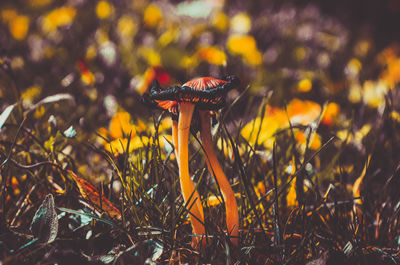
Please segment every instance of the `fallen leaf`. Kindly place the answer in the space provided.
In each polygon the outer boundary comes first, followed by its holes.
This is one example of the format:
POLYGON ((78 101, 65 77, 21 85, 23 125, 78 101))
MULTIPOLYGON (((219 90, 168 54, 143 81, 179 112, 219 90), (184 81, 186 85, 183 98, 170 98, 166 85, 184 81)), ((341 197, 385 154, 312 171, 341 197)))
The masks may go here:
POLYGON ((97 189, 88 182, 85 180, 79 177, 73 172, 69 170, 68 171, 69 175, 70 174, 77 185, 81 194, 86 200, 91 201, 94 205, 103 210, 112 217, 114 217, 118 219, 121 219, 121 214, 119 210, 108 200, 106 199, 104 195, 100 195, 97 189))

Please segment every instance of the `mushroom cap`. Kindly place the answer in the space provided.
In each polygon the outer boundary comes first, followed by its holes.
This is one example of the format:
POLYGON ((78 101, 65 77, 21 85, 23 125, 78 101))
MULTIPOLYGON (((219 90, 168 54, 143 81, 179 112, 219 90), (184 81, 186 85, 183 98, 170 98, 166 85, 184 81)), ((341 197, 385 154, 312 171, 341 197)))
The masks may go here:
POLYGON ((198 77, 200 78, 195 78, 182 85, 185 86, 193 88, 197 90, 206 90, 217 87, 225 83, 228 83, 228 81, 218 79, 210 77, 198 77))
MULTIPOLYGON (((195 104, 197 108, 201 109, 216 110, 221 108, 225 102, 225 96, 228 91, 238 85, 239 81, 235 76, 229 76, 224 80, 208 77, 202 77, 193 79, 180 86, 173 87, 162 90, 158 87, 150 91, 151 95, 150 96, 153 101, 158 102, 164 101, 183 102, 191 103, 195 104)), ((175 103, 157 103, 161 108, 160 104, 166 106, 170 104, 175 105, 175 103)))

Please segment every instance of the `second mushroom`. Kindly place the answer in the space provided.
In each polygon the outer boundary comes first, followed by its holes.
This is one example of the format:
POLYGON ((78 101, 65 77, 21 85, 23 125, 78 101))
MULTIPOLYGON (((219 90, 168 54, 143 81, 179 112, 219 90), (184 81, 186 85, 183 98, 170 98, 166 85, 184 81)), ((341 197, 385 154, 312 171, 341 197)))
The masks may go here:
POLYGON ((238 243, 238 237, 239 219, 237 203, 228 180, 225 175, 214 151, 211 133, 211 126, 210 111, 221 109, 225 103, 225 97, 227 92, 238 85, 239 81, 235 76, 229 76, 224 80, 208 77, 197 78, 189 81, 181 86, 177 86, 165 89, 161 89, 157 81, 153 82, 153 84, 147 99, 157 106, 170 111, 173 117, 173 142, 179 170, 179 175, 182 195, 189 210, 193 233, 198 237, 194 237, 194 243, 200 243, 205 235, 203 207, 199 195, 189 174, 188 151, 188 140, 192 117, 195 110, 198 111, 200 118, 200 137, 205 153, 207 166, 218 184, 222 194, 226 209, 226 216, 227 230, 231 240, 236 246, 238 243))

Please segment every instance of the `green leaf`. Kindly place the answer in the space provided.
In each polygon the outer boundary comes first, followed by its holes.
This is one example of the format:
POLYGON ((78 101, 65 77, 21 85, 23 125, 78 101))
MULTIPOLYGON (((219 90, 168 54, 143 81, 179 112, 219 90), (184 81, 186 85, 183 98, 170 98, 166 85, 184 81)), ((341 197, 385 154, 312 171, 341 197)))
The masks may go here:
POLYGON ((73 102, 71 103, 75 103, 75 101, 72 95, 65 93, 59 93, 61 94, 57 94, 50 96, 49 96, 41 100, 37 103, 31 106, 25 113, 26 114, 30 112, 40 106, 45 104, 58 102, 60 101, 67 100, 73 102))
POLYGON ((70 209, 60 207, 56 208, 61 211, 69 213, 78 215, 83 216, 87 218, 91 218, 109 225, 119 228, 116 224, 110 221, 99 217, 95 215, 90 213, 82 212, 70 209))
POLYGON ((6 108, 1 114, 0 117, 0 132, 4 124, 8 118, 12 111, 15 106, 15 104, 11 105, 7 107, 6 108))
POLYGON ((74 126, 71 126, 63 132, 64 136, 68 138, 74 138, 76 135, 76 130, 72 127, 74 126))
POLYGON ((55 208, 54 199, 52 194, 48 194, 35 214, 32 221, 30 229, 34 235, 40 243, 50 243, 54 241, 57 235, 58 231, 58 217, 55 208))

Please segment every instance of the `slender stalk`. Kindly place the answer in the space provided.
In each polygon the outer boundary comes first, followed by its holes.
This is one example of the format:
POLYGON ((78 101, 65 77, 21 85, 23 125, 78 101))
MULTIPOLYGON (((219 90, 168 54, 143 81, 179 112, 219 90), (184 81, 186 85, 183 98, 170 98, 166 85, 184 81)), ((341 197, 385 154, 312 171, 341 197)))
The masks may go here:
MULTIPOLYGON (((195 200, 194 206, 190 209, 190 218, 194 234, 202 236, 205 234, 205 230, 204 225, 200 222, 204 222, 204 216, 202 204, 198 193, 195 189, 194 183, 190 177, 189 173, 188 152, 188 142, 190 127, 191 120, 195 105, 188 103, 182 102, 180 105, 180 109, 178 127, 178 154, 179 158, 178 160, 181 189, 186 205, 192 205, 195 200), (196 218, 192 217, 195 216, 196 218)), ((192 245, 196 246, 200 241, 202 237, 193 237, 192 245)))
POLYGON ((172 142, 174 146, 174 151, 177 162, 179 168, 179 163, 178 146, 178 121, 176 120, 172 120, 173 124, 172 125, 172 142))
POLYGON ((210 122, 210 115, 208 111, 200 111, 201 125, 201 141, 207 156, 206 162, 210 172, 215 178, 221 190, 222 195, 225 202, 226 212, 226 220, 228 232, 229 235, 232 236, 231 241, 236 245, 238 245, 238 240, 239 218, 237 203, 232 189, 229 182, 224 173, 219 163, 214 150, 213 145, 211 133, 210 122))

